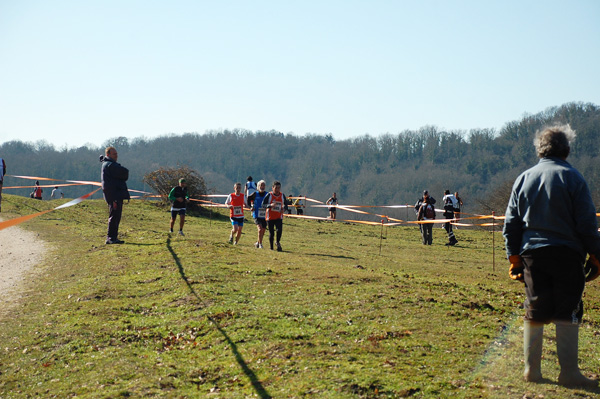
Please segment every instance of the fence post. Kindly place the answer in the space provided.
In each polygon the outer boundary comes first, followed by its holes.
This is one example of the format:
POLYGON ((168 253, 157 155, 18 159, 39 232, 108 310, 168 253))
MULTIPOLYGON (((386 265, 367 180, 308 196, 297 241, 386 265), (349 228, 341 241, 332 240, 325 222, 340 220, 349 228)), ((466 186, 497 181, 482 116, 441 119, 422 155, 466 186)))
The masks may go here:
POLYGON ((495 211, 492 211, 492 230, 493 248, 493 271, 495 274, 495 211))

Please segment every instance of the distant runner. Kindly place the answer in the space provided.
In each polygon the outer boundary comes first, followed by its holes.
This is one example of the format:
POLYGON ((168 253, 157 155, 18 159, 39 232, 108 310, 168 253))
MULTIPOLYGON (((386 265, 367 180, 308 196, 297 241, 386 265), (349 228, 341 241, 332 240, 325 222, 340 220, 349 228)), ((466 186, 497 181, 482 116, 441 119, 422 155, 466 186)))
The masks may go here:
POLYGON ((36 180, 35 185, 33 192, 31 194, 32 198, 39 199, 37 200, 42 200, 42 196, 43 190, 40 186, 39 181, 37 181, 36 180))
POLYGON ((332 196, 326 202, 327 205, 331 205, 328 209, 330 219, 335 220, 336 218, 336 214, 338 202, 338 201, 335 191, 332 196))
POLYGON ((189 196, 187 188, 187 184, 185 179, 181 178, 178 185, 172 188, 168 196, 169 199, 172 203, 171 210, 170 231, 172 234, 177 215, 181 216, 180 217, 180 226, 178 234, 184 237, 183 229, 185 221, 186 211, 186 205, 189 200, 189 196))
POLYGON ((241 192, 242 188, 242 184, 238 182, 234 186, 234 193, 229 194, 225 203, 230 210, 230 219, 232 224, 232 228, 229 239, 229 243, 232 244, 237 245, 241 236, 244 222, 244 200, 245 196, 241 192))
POLYGON ((62 199, 64 198, 64 194, 61 189, 57 186, 55 186, 51 193, 51 199, 62 199))
POLYGON ((263 204, 267 209, 266 219, 268 224, 270 247, 272 251, 274 249, 275 229, 277 230, 276 243, 276 247, 277 251, 281 252, 282 248, 280 243, 282 235, 282 221, 285 209, 287 211, 287 200, 285 196, 281 191, 281 183, 278 181, 274 181, 271 192, 266 195, 263 201, 263 204))
POLYGON ((257 184, 253 182, 253 180, 252 176, 248 176, 247 181, 244 188, 244 194, 246 197, 246 199, 248 207, 252 207, 252 205, 255 200, 255 194, 257 190, 257 184))
POLYGON ((294 200, 293 202, 293 206, 296 210, 297 215, 303 215, 303 209, 305 205, 303 204, 302 199, 302 195, 298 195, 294 200))
POLYGON ((267 225, 266 216, 266 208, 263 204, 263 199, 267 196, 266 187, 266 183, 264 180, 260 180, 257 185, 259 191, 255 193, 255 198, 251 209, 254 222, 257 227, 258 233, 258 240, 255 244, 255 248, 263 249, 263 239, 266 229, 267 225))
MULTIPOLYGON (((458 201, 454 195, 450 194, 450 190, 445 190, 443 199, 444 207, 444 213, 443 215, 445 219, 454 219, 455 211, 458 207, 458 201)), ((457 245, 458 241, 455 236, 453 231, 453 227, 450 222, 446 222, 443 227, 446 230, 449 241, 446 245, 451 246, 457 245)))

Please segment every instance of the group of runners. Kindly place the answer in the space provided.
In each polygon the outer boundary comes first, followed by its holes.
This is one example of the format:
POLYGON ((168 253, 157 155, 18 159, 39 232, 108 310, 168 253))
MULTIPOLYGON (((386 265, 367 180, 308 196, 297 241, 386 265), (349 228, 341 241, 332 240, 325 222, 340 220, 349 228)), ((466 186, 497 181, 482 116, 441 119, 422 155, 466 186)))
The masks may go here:
MULTIPOLYGON (((229 209, 232 228, 228 240, 230 244, 237 245, 241 237, 245 219, 244 214, 244 207, 250 208, 253 220, 257 228, 257 240, 254 245, 257 249, 264 249, 263 241, 266 230, 269 229, 269 245, 271 250, 282 251, 281 241, 283 224, 282 222, 285 211, 289 212, 288 199, 281 191, 281 185, 280 181, 274 181, 270 192, 266 192, 266 183, 263 179, 257 183, 249 176, 242 192, 242 183, 234 183, 234 191, 227 196, 225 206, 229 209)), ((424 245, 432 245, 432 230, 435 213, 434 205, 437 201, 425 190, 422 196, 415 205, 417 220, 425 222, 419 225, 424 245)), ((181 216, 178 235, 184 235, 183 228, 185 221, 186 205, 189 200, 186 181, 182 178, 177 186, 171 190, 168 197, 172 203, 171 212, 170 231, 172 234, 177 215, 181 216)), ((457 193, 451 194, 449 190, 445 190, 443 199, 444 207, 444 218, 449 220, 460 216, 462 201, 457 193)), ((335 191, 327 201, 330 220, 335 220, 338 201, 335 191)), ((446 230, 448 238, 446 245, 453 246, 458 243, 451 222, 445 222, 442 227, 446 230)))
MULTIPOLYGON (((286 196, 281 191, 281 185, 280 181, 274 181, 270 192, 266 192, 266 182, 262 180, 255 184, 250 176, 243 192, 241 183, 235 183, 233 192, 226 197, 225 205, 229 210, 232 227, 228 242, 237 246, 241 237, 244 224, 244 208, 249 206, 258 234, 257 241, 253 246, 263 249, 263 240, 267 227, 269 230, 269 242, 271 250, 282 251, 281 241, 283 225, 282 221, 284 213, 288 209, 286 196)), ((184 235, 183 228, 185 221, 186 205, 189 200, 186 181, 182 178, 177 186, 171 190, 168 197, 172 203, 171 212, 170 231, 172 234, 177 215, 180 215, 179 235, 184 235)))
POLYGON ((244 206, 249 207, 255 224, 257 228, 257 240, 254 246, 259 249, 263 249, 263 240, 267 227, 269 230, 269 244, 271 250, 282 251, 281 240, 283 223, 282 223, 284 212, 288 210, 287 199, 285 195, 281 192, 281 184, 278 180, 273 182, 270 193, 266 191, 266 183, 263 179, 256 183, 253 182, 252 177, 248 177, 248 180, 245 186, 244 193, 242 193, 242 184, 238 182, 234 186, 234 192, 228 195, 225 204, 229 209, 232 228, 229 238, 229 243, 237 245, 241 236, 244 223, 244 206))

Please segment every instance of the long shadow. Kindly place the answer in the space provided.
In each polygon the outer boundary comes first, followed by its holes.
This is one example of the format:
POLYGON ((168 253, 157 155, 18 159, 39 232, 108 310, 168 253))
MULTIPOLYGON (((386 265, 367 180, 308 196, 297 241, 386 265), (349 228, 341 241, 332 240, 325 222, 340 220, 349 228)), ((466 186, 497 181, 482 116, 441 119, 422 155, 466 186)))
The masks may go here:
MULTIPOLYGON (((261 399, 272 399, 272 397, 264 388, 254 372, 249 368, 243 357, 238 350, 237 345, 230 338, 227 334, 221 327, 215 319, 213 319, 210 315, 206 316, 209 320, 223 336, 231 348, 236 360, 245 374, 249 379, 253 387, 261 399)), ((193 295, 204 305, 203 301, 193 288, 186 275, 183 267, 181 261, 171 246, 171 238, 168 238, 166 244, 167 248, 171 254, 178 268, 179 273, 193 295)))
POLYGON ((159 243, 142 243, 126 241, 124 244, 126 245, 139 246, 147 246, 162 245, 159 243))
POLYGON ((337 255, 325 254, 311 253, 307 253, 307 255, 315 256, 328 257, 334 258, 351 259, 356 259, 353 257, 349 256, 337 255))

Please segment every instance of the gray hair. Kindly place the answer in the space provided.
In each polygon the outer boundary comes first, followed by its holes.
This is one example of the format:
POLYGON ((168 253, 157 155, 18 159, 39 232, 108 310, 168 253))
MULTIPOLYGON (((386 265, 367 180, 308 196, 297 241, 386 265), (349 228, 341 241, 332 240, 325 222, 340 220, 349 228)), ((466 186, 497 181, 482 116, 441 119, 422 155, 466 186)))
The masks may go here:
POLYGON ((534 140, 534 144, 539 158, 552 157, 566 158, 570 152, 570 143, 574 141, 576 136, 575 132, 571 129, 569 125, 556 125, 554 126, 546 127, 536 132, 534 140))

